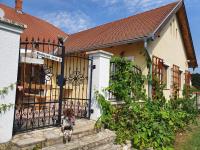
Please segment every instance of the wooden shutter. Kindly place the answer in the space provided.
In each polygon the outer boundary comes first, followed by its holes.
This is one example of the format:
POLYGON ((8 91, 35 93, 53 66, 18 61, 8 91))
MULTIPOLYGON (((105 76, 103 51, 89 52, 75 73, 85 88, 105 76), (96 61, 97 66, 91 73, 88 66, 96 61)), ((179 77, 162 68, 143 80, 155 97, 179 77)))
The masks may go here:
POLYGON ((163 59, 159 58, 155 56, 153 56, 152 72, 153 84, 152 91, 152 95, 154 98, 156 89, 155 85, 154 81, 155 82, 156 79, 159 83, 160 84, 162 84, 163 80, 163 70, 164 64, 163 59))
POLYGON ((180 87, 181 83, 180 68, 178 66, 174 65, 173 64, 172 73, 172 95, 177 98, 179 97, 179 94, 181 86, 180 87))
POLYGON ((186 92, 186 96, 190 95, 189 94, 190 86, 191 79, 191 75, 189 71, 185 71, 185 86, 186 90, 185 88, 186 92))

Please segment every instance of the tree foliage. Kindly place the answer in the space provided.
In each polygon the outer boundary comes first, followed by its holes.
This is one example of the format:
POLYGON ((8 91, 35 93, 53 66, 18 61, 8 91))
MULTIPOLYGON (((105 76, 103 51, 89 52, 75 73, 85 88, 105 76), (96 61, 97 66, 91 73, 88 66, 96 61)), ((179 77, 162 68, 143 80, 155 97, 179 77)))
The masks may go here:
POLYGON ((192 85, 197 88, 200 89, 200 74, 198 73, 194 74, 192 74, 192 85))

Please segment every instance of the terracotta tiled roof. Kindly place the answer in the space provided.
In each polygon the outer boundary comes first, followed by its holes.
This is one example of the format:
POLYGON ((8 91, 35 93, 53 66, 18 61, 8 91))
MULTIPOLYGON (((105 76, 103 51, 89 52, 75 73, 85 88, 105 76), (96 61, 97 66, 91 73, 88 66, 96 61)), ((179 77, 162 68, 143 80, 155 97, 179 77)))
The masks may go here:
POLYGON ((22 40, 24 40, 27 36, 29 39, 33 38, 37 39, 38 37, 42 40, 44 37, 47 41, 48 39, 53 40, 57 40, 57 36, 59 35, 63 37, 67 37, 68 35, 64 32, 59 29, 51 24, 45 21, 30 15, 25 13, 19 14, 21 13, 17 13, 15 9, 7 6, 3 4, 0 4, 0 8, 5 12, 5 16, 3 16, 7 19, 27 25, 27 27, 24 31, 21 36, 22 40))
POLYGON ((125 41, 130 41, 150 36, 161 23, 169 14, 175 7, 178 3, 179 2, 175 2, 159 8, 155 9, 123 19, 102 25, 91 29, 70 35, 68 39, 65 44, 67 50, 71 51, 86 50, 93 50, 97 48, 102 48, 108 46, 112 46, 115 44, 120 43, 120 44, 125 41))

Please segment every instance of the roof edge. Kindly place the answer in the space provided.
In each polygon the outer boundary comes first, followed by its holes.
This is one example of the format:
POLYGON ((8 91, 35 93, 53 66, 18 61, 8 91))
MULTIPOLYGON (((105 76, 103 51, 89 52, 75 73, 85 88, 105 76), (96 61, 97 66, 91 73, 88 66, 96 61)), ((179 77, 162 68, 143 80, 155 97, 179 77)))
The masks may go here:
POLYGON ((191 67, 195 68, 199 67, 198 66, 197 60, 195 52, 192 38, 190 29, 187 15, 185 7, 184 0, 180 0, 174 8, 161 23, 156 29, 154 32, 149 35, 149 37, 153 38, 151 39, 155 39, 155 38, 161 31, 168 21, 170 20, 173 15, 177 13, 180 8, 183 7, 184 9, 184 13, 186 18, 187 26, 189 32, 189 36, 191 43, 195 60, 193 60, 195 64, 196 65, 190 66, 188 67, 193 68, 191 67))
MULTIPOLYGON (((115 46, 117 46, 125 44, 132 44, 132 43, 144 41, 144 40, 150 38, 146 36, 144 36, 142 37, 137 38, 126 40, 118 41, 113 43, 103 44, 102 44, 95 46, 87 48, 85 48, 77 49, 73 51, 73 49, 71 50, 68 49, 70 51, 72 51, 72 53, 81 51, 84 52, 92 51, 100 49, 107 48, 115 46)), ((67 50, 67 46, 66 49, 67 50)))
POLYGON ((162 30, 163 26, 165 26, 166 22, 168 22, 172 15, 176 13, 183 4, 183 0, 180 0, 177 4, 172 10, 165 18, 156 29, 155 29, 153 33, 152 32, 150 36, 153 37, 153 40, 157 34, 162 30))
POLYGON ((192 37, 190 27, 188 20, 188 19, 185 6, 184 1, 183 2, 183 7, 186 20, 187 27, 189 34, 189 36, 192 48, 195 60, 194 59, 195 63, 194 61, 195 64, 196 65, 191 67, 196 68, 198 67, 198 64, 195 50, 192 37))

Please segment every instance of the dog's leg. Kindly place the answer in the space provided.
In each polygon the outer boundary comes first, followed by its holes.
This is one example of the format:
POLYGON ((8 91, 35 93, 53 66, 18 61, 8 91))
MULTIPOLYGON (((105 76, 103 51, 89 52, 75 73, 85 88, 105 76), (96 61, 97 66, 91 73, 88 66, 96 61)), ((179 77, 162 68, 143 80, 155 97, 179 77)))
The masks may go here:
POLYGON ((71 141, 72 135, 73 130, 69 130, 68 141, 69 143, 71 141))
POLYGON ((66 142, 67 137, 68 139, 68 134, 67 130, 64 130, 63 135, 63 142, 65 145, 66 142))

